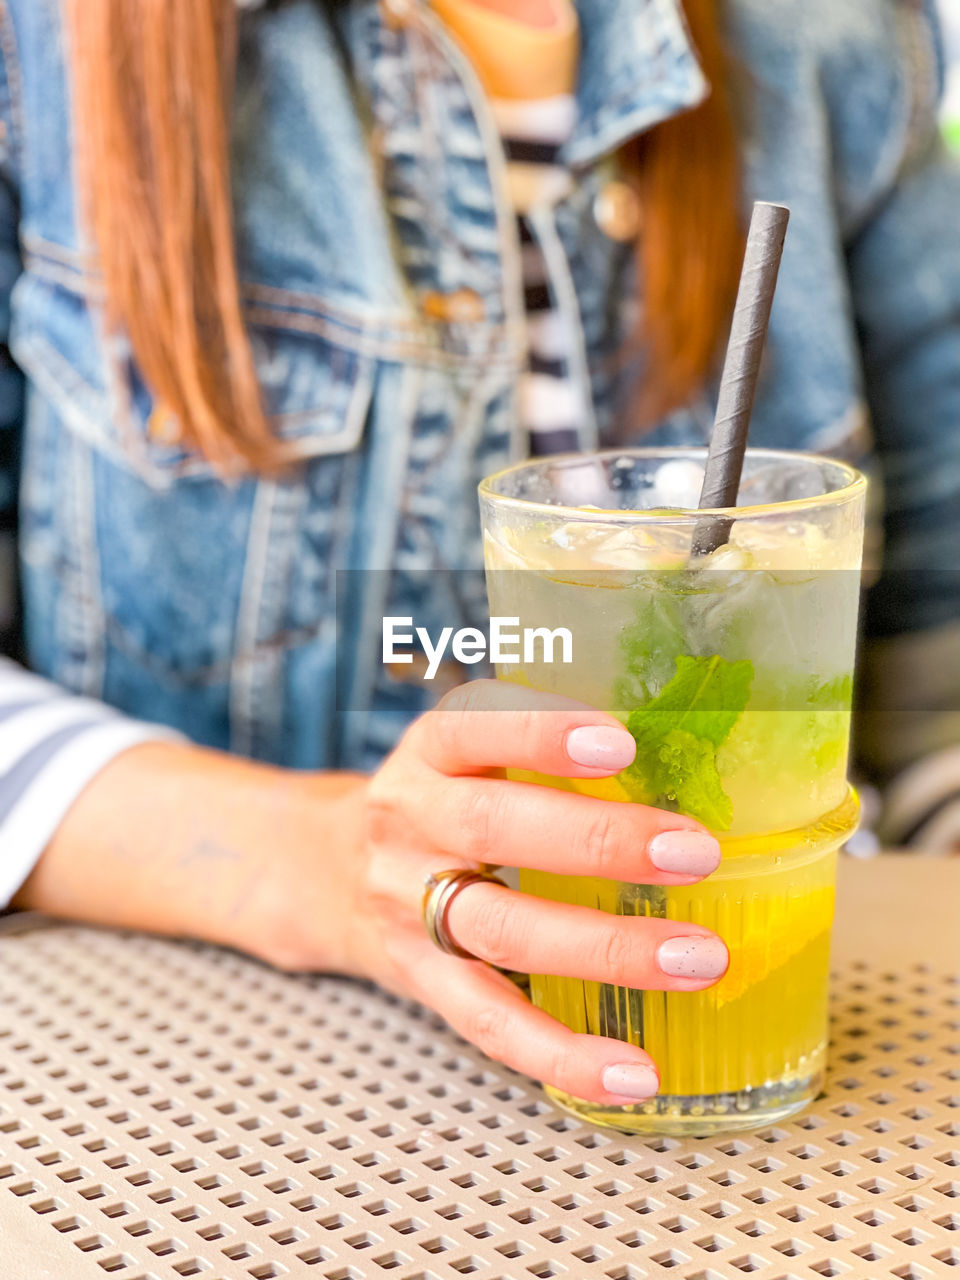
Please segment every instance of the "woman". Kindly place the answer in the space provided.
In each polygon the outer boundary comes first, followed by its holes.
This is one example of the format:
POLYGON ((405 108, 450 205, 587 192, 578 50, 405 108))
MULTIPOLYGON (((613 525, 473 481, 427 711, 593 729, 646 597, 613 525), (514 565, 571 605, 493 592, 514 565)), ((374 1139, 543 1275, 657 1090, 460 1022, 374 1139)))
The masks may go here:
MULTIPOLYGON (((752 438, 758 444, 834 450, 863 464, 871 451, 865 396, 888 484, 887 555, 895 569, 949 569, 959 518, 960 244, 952 225, 960 183, 936 142, 937 53, 931 18, 914 3, 729 0, 721 19, 706 1, 648 0, 529 0, 233 4, 233 0, 75 0, 7 0, 2 18, 3 257, 11 353, 0 403, 11 467, 19 453, 18 534, 27 666, 3 676, 1 812, 6 888, 18 906, 235 944, 283 966, 358 973, 429 1003, 487 1052, 578 1097, 609 1103, 651 1096, 657 1069, 639 1048, 570 1032, 531 1008, 496 968, 434 948, 419 908, 429 874, 491 862, 670 884, 695 882, 718 865, 717 842, 692 819, 502 780, 507 767, 578 777, 612 775, 632 760, 633 739, 614 719, 579 704, 539 704, 478 682, 426 710, 421 687, 398 679, 369 642, 386 614, 449 623, 475 612, 447 570, 479 564, 475 481, 521 451, 590 446, 646 430, 647 441, 702 442, 711 420, 711 383, 739 264, 742 198, 785 200, 793 214, 752 438)), ((727 964, 723 941, 695 925, 628 919, 523 898, 491 882, 459 884, 445 923, 457 946, 492 965, 684 991, 710 986, 727 964)), ((889 648, 956 655, 957 593, 947 572, 934 584, 907 577, 877 593, 871 626, 889 648)), ((929 660, 931 707, 949 706, 945 663, 929 660)), ((909 751, 930 745, 925 715, 909 751)))

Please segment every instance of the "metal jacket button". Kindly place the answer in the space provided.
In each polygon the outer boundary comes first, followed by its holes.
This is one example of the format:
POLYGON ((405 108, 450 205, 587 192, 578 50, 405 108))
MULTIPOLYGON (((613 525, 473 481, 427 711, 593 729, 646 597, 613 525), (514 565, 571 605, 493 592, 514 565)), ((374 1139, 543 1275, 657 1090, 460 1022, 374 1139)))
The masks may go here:
POLYGON ((633 186, 622 180, 612 180, 604 185, 595 198, 593 210, 596 223, 606 236, 615 241, 625 242, 636 238, 640 231, 642 220, 641 198, 633 186))
POLYGON ((398 28, 407 25, 411 20, 411 7, 410 0, 381 0, 381 13, 385 26, 392 28, 398 28))
POLYGON ((149 438, 159 444, 174 445, 180 442, 182 434, 179 422, 167 407, 161 403, 157 403, 154 407, 147 424, 149 438))
POLYGON ((430 319, 446 323, 469 323, 481 320, 486 312, 482 298, 474 290, 464 287, 449 293, 431 291, 424 294, 422 298, 422 307, 425 314, 430 319))

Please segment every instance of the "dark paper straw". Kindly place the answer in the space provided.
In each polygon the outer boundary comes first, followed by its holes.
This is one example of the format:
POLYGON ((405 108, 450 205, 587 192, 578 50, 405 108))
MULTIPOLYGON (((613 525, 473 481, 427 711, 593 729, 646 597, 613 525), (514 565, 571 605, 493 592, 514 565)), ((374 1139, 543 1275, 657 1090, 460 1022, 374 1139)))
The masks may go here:
MULTIPOLYGON (((736 304, 719 388, 717 408, 699 504, 701 510, 736 506, 760 363, 775 290, 789 215, 787 206, 757 201, 753 206, 736 304)), ((732 519, 714 518, 699 522, 693 534, 693 556, 708 554, 728 541, 732 519)))

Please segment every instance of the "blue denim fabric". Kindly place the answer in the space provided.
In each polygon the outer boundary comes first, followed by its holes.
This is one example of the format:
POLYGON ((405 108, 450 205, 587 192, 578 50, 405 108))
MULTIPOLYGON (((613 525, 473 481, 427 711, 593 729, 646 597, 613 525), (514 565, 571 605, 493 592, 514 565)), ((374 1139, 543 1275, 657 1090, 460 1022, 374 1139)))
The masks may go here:
MULTIPOLYGON (((526 449, 513 403, 524 350, 519 254, 496 130, 471 66, 422 0, 288 1, 242 15, 232 155, 240 269, 259 374, 276 430, 300 458, 289 474, 224 485, 201 458, 146 431, 152 403, 123 346, 102 336, 70 179, 74 159, 59 0, 8 0, 0 5, 0 323, 19 371, 0 363, 0 459, 8 460, 0 500, 9 513, 14 499, 13 460, 21 451, 18 529, 29 663, 68 688, 182 729, 201 742, 294 766, 370 767, 391 745, 422 696, 359 654, 358 638, 387 614, 415 614, 422 625, 475 619, 484 602, 439 570, 480 564, 476 481, 526 449), (338 568, 381 570, 340 580, 338 568)), ((960 525, 960 174, 938 146, 934 120, 940 70, 933 20, 923 5, 909 0, 732 0, 726 7, 744 123, 747 196, 787 201, 793 213, 753 431, 754 443, 836 452, 866 462, 875 436, 888 493, 887 554, 895 565, 953 568, 960 525)), ((579 179, 570 200, 535 217, 552 268, 568 279, 585 399, 581 444, 589 448, 612 431, 618 405, 615 366, 631 279, 627 249, 606 239, 592 212, 616 146, 708 93, 675 0, 580 0, 583 45, 577 123, 567 151, 579 179)), ((652 441, 701 442, 712 418, 709 394, 655 429, 652 441)), ((927 628, 959 612, 941 590, 918 598, 909 624, 927 628)))

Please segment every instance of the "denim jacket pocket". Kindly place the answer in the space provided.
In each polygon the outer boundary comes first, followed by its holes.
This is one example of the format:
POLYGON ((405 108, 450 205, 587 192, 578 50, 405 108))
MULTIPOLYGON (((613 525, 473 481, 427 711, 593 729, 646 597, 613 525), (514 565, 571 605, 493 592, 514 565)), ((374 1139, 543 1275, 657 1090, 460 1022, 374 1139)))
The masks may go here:
MULTIPOLYGON (((181 443, 132 366, 128 351, 99 331, 95 318, 82 294, 29 268, 17 283, 11 349, 15 359, 58 413, 65 425, 94 448, 156 487, 164 487, 183 477, 212 477, 216 470, 202 455, 181 443)), ((350 452, 359 447, 371 399, 375 360, 322 334, 269 325, 269 321, 250 326, 250 337, 264 405, 285 462, 350 452)))
POLYGON ((119 414, 104 347, 82 293, 29 271, 16 284, 12 352, 30 378, 21 496, 20 540, 31 664, 67 688, 93 696, 147 719, 176 724, 199 742, 280 758, 288 695, 285 675, 294 651, 314 661, 316 678, 332 664, 327 637, 334 611, 335 570, 352 527, 355 489, 378 358, 332 336, 269 324, 269 314, 250 331, 263 394, 276 436, 299 464, 273 476, 249 475, 226 483, 205 459, 150 432, 152 405, 145 391, 133 386, 125 421, 119 414))

